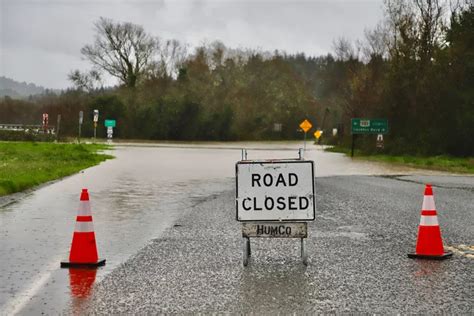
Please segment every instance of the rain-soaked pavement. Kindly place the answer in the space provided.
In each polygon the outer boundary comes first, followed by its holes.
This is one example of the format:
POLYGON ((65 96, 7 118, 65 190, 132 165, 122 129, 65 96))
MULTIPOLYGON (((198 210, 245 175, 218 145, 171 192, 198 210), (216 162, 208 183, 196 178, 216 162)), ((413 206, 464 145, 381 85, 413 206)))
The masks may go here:
POLYGON ((473 308, 473 259, 468 251, 458 251, 452 259, 444 262, 422 262, 406 259, 406 253, 413 250, 424 182, 433 182, 445 244, 455 250, 474 244, 473 177, 446 176, 437 173, 356 161, 309 146, 305 157, 315 161, 316 172, 317 218, 310 226, 310 237, 307 243, 311 263, 306 268, 297 259, 298 245, 295 240, 260 240, 255 242, 252 261, 247 268, 242 268, 240 228, 234 217, 234 163, 241 158, 240 147, 248 148, 248 159, 296 157, 300 142, 274 143, 132 144, 117 146, 113 153, 117 158, 37 190, 0 209, 0 268, 0 314, 108 313, 205 312, 303 312, 316 311, 417 312, 438 311, 469 314, 473 308), (106 266, 97 270, 76 270, 60 269, 59 264, 68 254, 80 191, 84 187, 89 188, 99 255, 107 259, 106 266))

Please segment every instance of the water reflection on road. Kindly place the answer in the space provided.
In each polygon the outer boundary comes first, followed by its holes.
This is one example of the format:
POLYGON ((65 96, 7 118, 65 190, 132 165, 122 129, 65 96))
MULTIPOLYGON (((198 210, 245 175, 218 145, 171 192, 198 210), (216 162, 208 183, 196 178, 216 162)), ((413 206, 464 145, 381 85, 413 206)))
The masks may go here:
MULTIPOLYGON (((95 231, 98 244, 99 256, 107 259, 107 265, 86 279, 89 289, 95 280, 100 280, 103 276, 135 253, 150 240, 157 237, 196 201, 231 188, 235 162, 241 158, 241 148, 248 148, 248 159, 277 158, 297 158, 301 142, 253 143, 158 144, 121 144, 112 152, 117 158, 32 192, 16 203, 0 209, 0 248, 2 252, 0 259, 0 312, 7 314, 21 311, 22 314, 59 313, 68 305, 72 308, 88 295, 78 296, 75 285, 81 274, 59 269, 60 260, 67 257, 72 235, 81 188, 89 188, 95 231)), ((359 174, 409 174, 417 171, 412 169, 387 167, 381 164, 354 162, 340 154, 327 153, 309 144, 304 158, 316 161, 316 176, 359 174)))

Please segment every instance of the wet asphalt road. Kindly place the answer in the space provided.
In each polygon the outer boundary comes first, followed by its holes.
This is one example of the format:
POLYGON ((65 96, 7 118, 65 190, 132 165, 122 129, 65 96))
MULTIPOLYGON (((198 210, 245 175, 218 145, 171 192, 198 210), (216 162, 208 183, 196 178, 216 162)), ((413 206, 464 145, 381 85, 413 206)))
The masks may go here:
POLYGON ((474 178, 442 176, 341 176, 316 179, 317 217, 309 226, 308 248, 309 264, 306 268, 299 259, 299 239, 252 239, 252 258, 248 267, 242 267, 242 241, 239 223, 235 221, 233 181, 229 179, 226 192, 210 196, 195 204, 179 217, 173 226, 100 281, 87 298, 79 299, 76 306, 66 313, 105 314, 135 314, 215 312, 248 313, 360 312, 379 313, 424 313, 472 314, 474 310, 474 256, 457 251, 451 259, 443 261, 427 261, 407 259, 407 253, 414 250, 424 188, 423 183, 433 182, 436 204, 445 246, 457 249, 462 245, 474 245, 474 178))
MULTIPOLYGON (((29 191, 0 198, 0 295, 0 315, 20 314, 25 315, 56 314, 68 308, 80 310, 80 306, 90 293, 93 285, 148 244, 150 240, 157 238, 198 201, 220 192, 232 190, 233 185, 229 185, 235 174, 235 162, 241 158, 241 148, 248 148, 248 159, 296 158, 303 142, 291 141, 287 142, 174 143, 118 144, 112 152, 115 158, 61 180, 45 184, 29 191), (86 271, 82 277, 79 271, 59 268, 59 262, 67 258, 78 204, 79 194, 82 188, 89 188, 99 256, 107 259, 107 264, 92 274, 86 271)), ((308 145, 305 157, 316 162, 316 177, 347 175, 440 174, 435 172, 349 159, 341 154, 324 152, 321 146, 308 145)))

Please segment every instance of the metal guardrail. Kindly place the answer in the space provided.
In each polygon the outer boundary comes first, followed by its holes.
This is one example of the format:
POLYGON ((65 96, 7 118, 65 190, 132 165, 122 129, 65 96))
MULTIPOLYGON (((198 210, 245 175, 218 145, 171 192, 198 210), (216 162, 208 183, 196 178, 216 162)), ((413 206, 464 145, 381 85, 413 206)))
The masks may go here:
POLYGON ((16 131, 29 133, 33 133, 40 134, 40 133, 55 134, 55 128, 53 127, 48 127, 45 129, 42 125, 38 125, 16 124, 6 124, 0 123, 0 130, 16 131))

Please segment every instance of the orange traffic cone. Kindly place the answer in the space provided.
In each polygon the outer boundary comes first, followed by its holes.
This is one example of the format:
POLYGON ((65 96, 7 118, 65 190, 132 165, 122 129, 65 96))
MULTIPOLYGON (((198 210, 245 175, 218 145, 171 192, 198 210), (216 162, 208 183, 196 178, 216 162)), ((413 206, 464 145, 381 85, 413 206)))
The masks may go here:
POLYGON ((80 267, 86 266, 93 267, 105 265, 105 259, 99 259, 96 244, 95 236, 92 219, 91 209, 89 199, 89 195, 87 189, 83 189, 81 193, 80 201, 72 243, 70 251, 69 262, 61 262, 61 267, 80 267))
POLYGON ((409 259, 410 258, 431 259, 440 260, 448 258, 452 256, 452 252, 445 252, 442 241, 440 228, 438 222, 432 188, 430 184, 427 184, 425 188, 424 198, 422 208, 421 216, 415 253, 408 254, 409 259))

